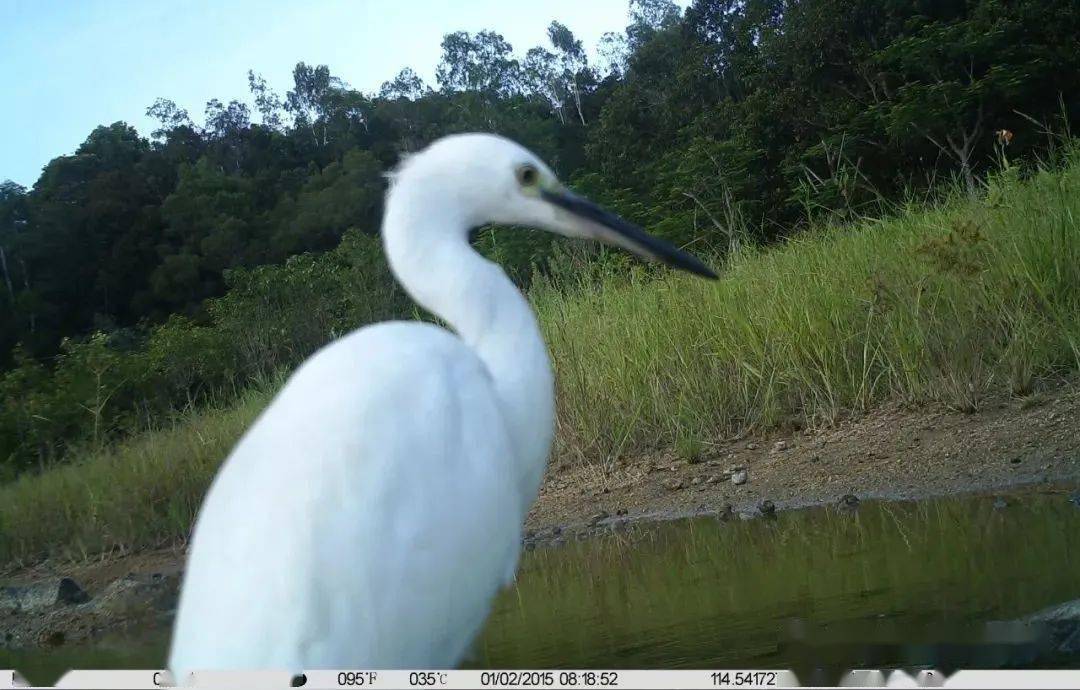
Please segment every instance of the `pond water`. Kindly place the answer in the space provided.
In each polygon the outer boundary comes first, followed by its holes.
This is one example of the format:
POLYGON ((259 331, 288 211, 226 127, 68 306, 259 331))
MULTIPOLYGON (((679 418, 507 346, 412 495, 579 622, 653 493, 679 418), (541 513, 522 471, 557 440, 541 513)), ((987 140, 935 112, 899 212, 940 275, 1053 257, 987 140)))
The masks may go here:
MULTIPOLYGON (((832 682, 843 668, 1033 668, 1080 666, 1080 654, 1060 652, 1049 629, 1010 623, 1042 608, 1080 598, 1080 510, 1063 492, 1010 495, 1005 506, 995 497, 958 498, 919 502, 864 502, 855 512, 826 508, 781 513, 774 519, 724 522, 708 517, 636 527, 610 535, 526 553, 516 586, 502 595, 467 668, 794 668, 803 682, 832 682)), ((107 640, 93 647, 62 647, 45 650, 0 650, 0 668, 19 668, 33 683, 51 683, 68 668, 161 668, 168 632, 158 629, 128 640, 107 640)))

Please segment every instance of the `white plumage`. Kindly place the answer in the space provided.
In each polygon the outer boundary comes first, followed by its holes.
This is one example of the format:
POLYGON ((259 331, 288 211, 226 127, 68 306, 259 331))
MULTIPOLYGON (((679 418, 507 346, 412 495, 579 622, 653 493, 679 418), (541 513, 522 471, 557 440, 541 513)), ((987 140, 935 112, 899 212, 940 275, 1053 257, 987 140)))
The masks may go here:
POLYGON ((553 378, 547 353, 531 307, 499 267, 476 254, 468 244, 468 229, 491 222, 532 226, 568 235, 601 239, 707 276, 711 273, 695 259, 647 235, 564 190, 547 167, 524 148, 494 135, 448 136, 408 159, 391 180, 383 226, 384 247, 394 274, 411 296, 454 330, 416 322, 390 322, 362 328, 315 353, 292 377, 226 460, 205 499, 195 527, 168 662, 179 681, 194 670, 357 668, 439 668, 456 666, 482 626, 497 590, 512 581, 518 558, 523 520, 537 493, 551 443, 554 411, 553 378))

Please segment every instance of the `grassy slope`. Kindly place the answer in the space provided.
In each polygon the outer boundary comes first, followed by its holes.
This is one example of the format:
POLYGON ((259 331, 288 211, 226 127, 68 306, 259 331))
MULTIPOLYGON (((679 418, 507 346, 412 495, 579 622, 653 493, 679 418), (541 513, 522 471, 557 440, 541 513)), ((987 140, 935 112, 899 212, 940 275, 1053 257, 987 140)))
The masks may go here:
MULTIPOLYGON (((671 274, 653 280, 640 271, 558 289, 541 283, 532 294, 552 349, 559 380, 558 453, 596 462, 658 446, 673 447, 688 458, 707 451, 712 439, 750 428, 765 428, 797 417, 820 422, 891 399, 941 402, 973 410, 990 391, 1025 394, 1041 383, 1068 376, 1080 362, 1080 160, 1058 172, 1045 172, 1022 184, 1003 176, 991 184, 985 199, 899 213, 894 218, 846 229, 804 234, 780 248, 747 251, 732 258, 718 284, 671 274)), ((185 537, 202 495, 220 460, 269 399, 268 391, 254 391, 233 407, 200 411, 172 428, 148 433, 70 465, 0 487, 0 562, 54 555, 80 556, 107 548, 135 548, 185 537)))
POLYGON ((608 458, 654 445, 677 448, 683 456, 694 456, 719 436, 784 423, 794 416, 810 422, 828 422, 849 410, 860 411, 889 398, 912 402, 941 401, 964 410, 975 409, 991 390, 1025 394, 1041 381, 1061 378, 1080 364, 1080 161, 1060 172, 1044 173, 1022 184, 999 177, 982 200, 956 202, 934 209, 897 213, 893 218, 845 229, 804 234, 780 248, 748 251, 732 260, 718 285, 676 274, 659 281, 630 280, 567 291, 537 289, 534 295, 559 372, 559 449, 587 459, 608 458))

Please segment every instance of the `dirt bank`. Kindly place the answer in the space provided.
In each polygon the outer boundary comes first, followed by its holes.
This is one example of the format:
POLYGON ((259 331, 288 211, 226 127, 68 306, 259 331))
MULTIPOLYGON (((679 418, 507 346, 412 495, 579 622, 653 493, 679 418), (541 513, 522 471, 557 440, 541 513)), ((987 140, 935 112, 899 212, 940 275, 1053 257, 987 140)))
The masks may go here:
MULTIPOLYGON (((968 415, 942 409, 905 410, 896 406, 826 429, 755 436, 720 444, 694 463, 678 460, 670 453, 621 461, 609 467, 553 465, 527 522, 527 547, 603 532, 628 521, 666 519, 690 514, 730 511, 748 516, 757 513, 765 500, 782 509, 835 502, 847 495, 866 498, 920 498, 970 492, 992 492, 1032 485, 1074 487, 1080 484, 1080 394, 1070 389, 1036 399, 995 401, 968 415)), ((45 562, 34 567, 0 574, 0 584, 18 587, 55 583, 62 577, 72 578, 89 596, 89 601, 73 601, 25 610, 0 602, 0 646, 73 643, 132 626, 162 626, 170 619, 183 562, 183 549, 178 547, 73 563, 45 562)))
POLYGON ((1070 389, 1039 398, 990 402, 976 413, 961 413, 940 408, 913 411, 893 406, 831 428, 749 437, 719 445, 695 464, 680 460, 672 453, 623 461, 608 468, 553 466, 527 522, 530 528, 538 529, 557 524, 582 522, 603 513, 637 515, 678 515, 720 510, 728 503, 737 511, 753 510, 761 501, 770 500, 780 509, 834 502, 849 493, 861 498, 919 498, 975 491, 988 491, 1033 484, 1080 481, 1080 393, 1070 389), (738 469, 745 470, 745 483, 736 484, 738 469))

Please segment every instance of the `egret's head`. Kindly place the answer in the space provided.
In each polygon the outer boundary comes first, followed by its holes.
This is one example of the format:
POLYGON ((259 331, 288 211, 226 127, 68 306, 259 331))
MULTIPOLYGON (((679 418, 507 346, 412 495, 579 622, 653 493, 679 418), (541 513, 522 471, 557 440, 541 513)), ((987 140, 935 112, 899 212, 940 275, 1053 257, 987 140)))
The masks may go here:
POLYGON ((709 278, 716 278, 712 270, 695 257, 664 241, 646 234, 643 230, 568 190, 538 157, 513 141, 492 134, 461 134, 442 138, 406 160, 395 175, 395 186, 407 179, 415 182, 430 197, 440 196, 445 208, 453 208, 462 214, 461 221, 470 227, 492 223, 533 227, 571 237, 593 239, 623 248, 645 259, 655 260, 709 278))

